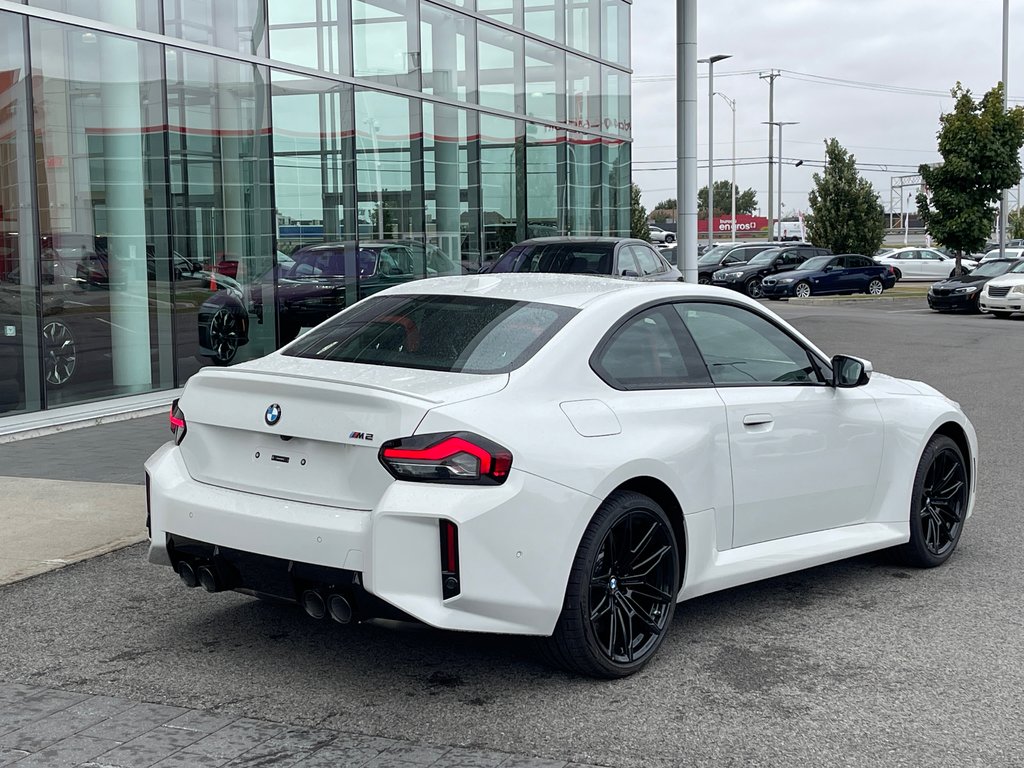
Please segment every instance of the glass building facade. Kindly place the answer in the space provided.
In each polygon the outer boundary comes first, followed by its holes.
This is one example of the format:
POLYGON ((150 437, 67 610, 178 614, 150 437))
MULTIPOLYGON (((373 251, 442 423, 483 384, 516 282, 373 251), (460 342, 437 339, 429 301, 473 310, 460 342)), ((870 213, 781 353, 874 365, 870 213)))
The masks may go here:
POLYGON ((0 0, 0 417, 179 386, 201 366, 231 364, 266 354, 349 303, 401 281, 476 270, 518 240, 540 235, 629 235, 630 125, 629 0, 27 0, 0 0))

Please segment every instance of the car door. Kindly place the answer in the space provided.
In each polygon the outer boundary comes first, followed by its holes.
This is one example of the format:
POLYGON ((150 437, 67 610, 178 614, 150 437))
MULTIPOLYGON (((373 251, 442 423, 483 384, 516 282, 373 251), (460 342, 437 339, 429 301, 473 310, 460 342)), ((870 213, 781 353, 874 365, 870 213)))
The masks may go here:
POLYGON ((919 250, 921 261, 921 275, 936 280, 948 278, 954 266, 955 262, 946 258, 937 252, 929 250, 919 250))
POLYGON ((635 244, 629 246, 640 270, 640 278, 645 281, 657 281, 663 279, 668 274, 668 270, 663 259, 658 256, 651 247, 635 244))
POLYGON ((836 293, 844 290, 844 283, 846 279, 846 274, 843 257, 837 256, 829 260, 824 266, 821 276, 817 279, 816 292, 821 293, 836 293))
POLYGON ((725 407, 691 338, 685 331, 679 314, 670 303, 635 311, 623 318, 593 353, 590 366, 608 386, 601 394, 601 401, 611 409, 619 425, 623 445, 628 442, 633 455, 666 468, 677 485, 676 490, 695 514, 713 515, 718 549, 728 549, 732 540, 732 483, 725 407))
POLYGON ((879 473, 883 431, 880 414, 872 397, 862 388, 837 389, 826 384, 824 362, 768 317, 748 308, 729 303, 689 301, 676 305, 686 328, 701 353, 718 392, 726 404, 734 499, 733 546, 741 546, 858 523, 868 518, 879 473))

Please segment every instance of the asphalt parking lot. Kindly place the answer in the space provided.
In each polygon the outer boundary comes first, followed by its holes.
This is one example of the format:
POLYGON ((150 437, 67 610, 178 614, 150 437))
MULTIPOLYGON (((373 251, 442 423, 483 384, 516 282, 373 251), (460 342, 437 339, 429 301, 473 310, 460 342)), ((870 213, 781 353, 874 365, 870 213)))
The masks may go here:
MULTIPOLYGON (((610 766, 745 765, 1024 765, 1024 615, 1021 611, 1024 425, 1024 315, 1015 319, 933 314, 918 299, 824 305, 770 304, 827 352, 868 357, 878 371, 929 382, 962 404, 978 430, 981 454, 978 499, 957 553, 945 567, 925 572, 898 567, 882 552, 681 603, 669 637, 652 666, 630 679, 608 683, 574 678, 539 664, 528 641, 443 632, 416 626, 385 624, 348 628, 311 620, 295 607, 263 603, 233 593, 213 595, 183 588, 170 570, 147 565, 142 544, 0 588, 0 680, 388 738, 610 766)), ((88 437, 71 433, 0 446, 4 474, 81 480, 82 462, 46 459, 88 437)), ((109 455, 86 471, 90 479, 124 482, 126 466, 137 466, 163 437, 152 420, 107 427, 109 455)))

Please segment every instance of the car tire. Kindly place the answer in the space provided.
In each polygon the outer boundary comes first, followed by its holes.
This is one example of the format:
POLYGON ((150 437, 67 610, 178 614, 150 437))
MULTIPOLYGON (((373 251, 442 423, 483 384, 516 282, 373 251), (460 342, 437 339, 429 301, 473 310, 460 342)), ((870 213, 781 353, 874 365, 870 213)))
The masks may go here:
POLYGON ((809 298, 812 294, 812 290, 810 284, 805 281, 801 281, 794 286, 794 295, 798 298, 809 298))
POLYGON ((865 291, 868 294, 877 296, 882 294, 884 290, 884 285, 880 279, 876 278, 869 282, 865 291))
POLYGON ((761 285, 761 278, 755 277, 747 281, 745 288, 747 295, 752 298, 759 299, 763 297, 763 289, 761 285))
POLYGON ((698 283, 702 285, 710 285, 712 281, 710 278, 702 276, 698 276, 698 283))
POLYGON ((1012 316, 1012 312, 992 310, 991 309, 991 313, 998 319, 1008 319, 1012 316))
POLYGON ((598 678, 621 678, 635 673, 647 664, 658 650, 672 621, 680 582, 681 566, 679 548, 670 520, 660 505, 642 494, 622 490, 613 492, 599 508, 584 533, 571 568, 562 610, 552 636, 543 640, 545 655, 549 661, 569 671, 598 678))
POLYGON ((893 272, 894 272, 895 279, 898 281, 902 279, 902 273, 899 269, 895 268, 894 268, 893 272))
POLYGON ((968 508, 970 491, 967 465, 959 446, 947 435, 935 434, 926 446, 915 474, 910 509, 910 540, 898 549, 902 560, 908 565, 925 568, 938 566, 948 560, 958 544, 968 508))
POLYGON ((44 377, 47 385, 53 387, 61 387, 69 383, 73 378, 78 366, 78 355, 75 337, 70 328, 60 320, 48 320, 44 325, 42 329, 44 377))
POLYGON ((675 235, 671 234, 666 234, 664 238, 664 242, 667 243, 671 243, 675 242, 675 235))

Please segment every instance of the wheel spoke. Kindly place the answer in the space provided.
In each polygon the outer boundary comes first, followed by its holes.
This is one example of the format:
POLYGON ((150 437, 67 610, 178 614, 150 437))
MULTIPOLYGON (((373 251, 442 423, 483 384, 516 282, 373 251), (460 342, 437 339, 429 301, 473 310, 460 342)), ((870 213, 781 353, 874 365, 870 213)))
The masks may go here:
POLYGON ((661 630, 652 616, 649 612, 645 611, 629 596, 623 593, 619 593, 618 597, 621 603, 630 616, 636 617, 651 634, 659 634, 661 630))
POLYGON ((631 559, 627 566, 630 570, 634 569, 640 556, 652 539, 655 533, 659 529, 660 525, 656 522, 651 525, 649 530, 645 533, 640 542, 635 548, 630 548, 631 559))
POLYGON ((667 553, 671 551, 671 547, 666 544, 657 550, 644 560, 633 567, 628 578, 634 576, 646 576, 659 565, 661 561, 667 553))
POLYGON ((623 579, 618 583, 624 587, 628 587, 632 593, 656 602, 667 602, 675 598, 672 594, 654 585, 646 582, 640 579, 623 579))
POLYGON ((617 620, 616 613, 613 606, 612 614, 610 618, 610 626, 608 639, 607 654, 609 658, 614 658, 614 647, 617 631, 617 620))
MULTIPOLYGON (((623 631, 623 648, 628 662, 633 662, 634 658, 634 636, 632 620, 627 610, 621 605, 621 601, 615 601, 618 603, 614 612, 620 623, 623 631)), ((617 596, 621 597, 621 593, 617 596)))
POLYGON ((612 608, 612 602, 607 593, 603 595, 601 600, 591 613, 591 621, 595 621, 597 620, 609 612, 612 608))

